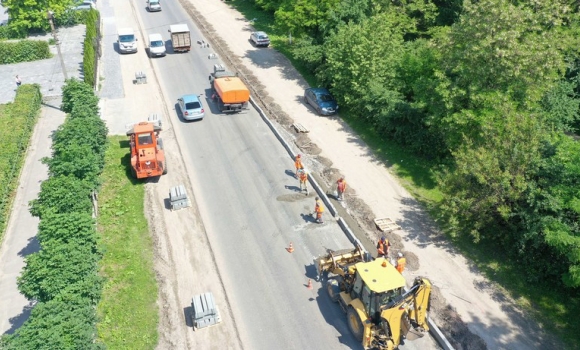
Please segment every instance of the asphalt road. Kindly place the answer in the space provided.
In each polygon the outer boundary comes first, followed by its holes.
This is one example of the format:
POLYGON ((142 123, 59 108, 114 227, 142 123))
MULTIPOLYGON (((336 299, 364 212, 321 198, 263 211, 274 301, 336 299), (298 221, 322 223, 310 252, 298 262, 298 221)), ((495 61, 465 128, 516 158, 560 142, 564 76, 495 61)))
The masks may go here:
MULTIPOLYGON (((194 44, 199 40, 205 40, 178 4, 165 2, 160 13, 148 13, 144 6, 136 5, 141 20, 144 38, 153 33, 160 33, 167 41, 168 53, 166 57, 153 59, 153 65, 166 99, 172 101, 169 108, 173 108, 172 121, 186 161, 193 170, 190 176, 201 215, 219 266, 244 347, 252 349, 270 349, 274 348, 297 349, 314 348, 318 349, 361 348, 347 327, 345 314, 332 302, 317 282, 312 291, 306 288, 307 280, 316 278, 312 258, 328 251, 353 247, 327 211, 324 225, 315 224, 310 214, 314 206, 314 193, 306 196, 297 192, 298 181, 293 177, 293 163, 285 150, 253 109, 241 114, 229 115, 219 113, 210 99, 208 76, 217 60, 207 59, 212 50, 194 44), (203 121, 185 122, 175 110, 177 97, 189 93, 202 94, 206 115, 203 121), (172 54, 168 32, 169 24, 187 23, 191 31, 193 46, 191 53, 172 54), (291 256, 283 249, 292 241, 296 250, 291 256)), ((420 348, 431 348, 432 341, 425 341, 420 348)))

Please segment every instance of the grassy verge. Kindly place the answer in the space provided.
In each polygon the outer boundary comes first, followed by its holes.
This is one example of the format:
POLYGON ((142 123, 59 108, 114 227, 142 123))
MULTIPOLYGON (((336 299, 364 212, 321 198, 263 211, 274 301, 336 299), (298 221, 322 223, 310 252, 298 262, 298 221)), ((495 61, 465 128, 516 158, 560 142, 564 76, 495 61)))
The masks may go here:
MULTIPOLYGON (((580 349, 580 318, 574 317, 580 313, 580 291, 559 289, 542 282, 532 283, 525 280, 521 273, 522 266, 501 255, 496 246, 483 244, 475 245, 470 240, 454 240, 455 245, 490 279, 504 288, 504 292, 512 296, 518 305, 526 311, 547 330, 562 340, 572 349, 580 349)), ((432 164, 405 151, 403 147, 377 134, 370 125, 359 119, 351 117, 344 113, 340 115, 358 135, 390 169, 399 179, 401 183, 413 196, 424 204, 434 215, 433 204, 445 199, 437 186, 434 175, 437 164, 432 164)), ((254 8, 251 2, 240 0, 234 0, 229 3, 247 18, 254 19, 254 27, 258 30, 264 30, 269 34, 273 47, 289 58, 293 65, 312 86, 318 85, 314 76, 299 62, 293 59, 288 42, 288 33, 283 33, 275 26, 273 15, 254 8)))
POLYGON ((109 137, 110 144, 106 156, 106 162, 102 177, 103 184, 99 196, 99 208, 98 229, 104 254, 101 264, 101 273, 107 278, 102 297, 97 309, 100 321, 97 326, 100 340, 110 349, 153 349, 157 343, 158 309, 156 305, 157 294, 157 286, 153 269, 153 248, 147 222, 144 216, 144 185, 131 179, 129 169, 129 147, 126 137, 109 137))

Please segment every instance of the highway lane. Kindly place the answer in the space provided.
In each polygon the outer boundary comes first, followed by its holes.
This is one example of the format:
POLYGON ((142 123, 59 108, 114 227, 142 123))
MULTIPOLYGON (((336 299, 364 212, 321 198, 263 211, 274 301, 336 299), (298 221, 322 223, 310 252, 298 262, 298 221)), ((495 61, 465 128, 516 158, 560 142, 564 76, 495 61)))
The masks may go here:
POLYGON ((298 181, 288 174, 293 171, 293 162, 254 109, 242 114, 226 115, 215 111, 213 103, 207 98, 210 94, 208 76, 217 60, 207 59, 212 50, 199 48, 195 41, 205 39, 178 3, 166 2, 161 13, 148 13, 140 3, 135 3, 143 26, 143 38, 152 33, 159 33, 169 40, 169 24, 187 23, 192 32, 193 49, 189 54, 169 54, 165 57, 153 59, 153 64, 169 107, 175 109, 176 98, 187 93, 204 94, 206 118, 198 122, 183 122, 174 110, 170 117, 190 171, 190 176, 201 215, 219 266, 244 347, 251 349, 308 349, 361 348, 348 329, 345 316, 338 306, 330 301, 325 292, 316 281, 312 292, 306 288, 307 279, 315 276, 312 259, 330 249, 334 250, 351 247, 350 242, 326 212, 325 225, 314 224, 309 214, 314 207, 314 194, 307 197, 294 191, 298 181), (292 241, 297 251, 289 255, 284 249, 292 241))
MULTIPOLYGON (((317 282, 313 291, 306 288, 307 280, 316 276, 311 259, 329 249, 334 250, 352 246, 329 215, 324 225, 315 224, 309 215, 314 205, 314 193, 307 197, 294 191, 297 181, 286 170, 293 171, 293 161, 254 110, 234 115, 217 114, 211 101, 205 99, 206 118, 198 122, 183 122, 175 112, 171 116, 176 135, 191 170, 190 175, 202 218, 211 242, 244 346, 249 349, 269 349, 278 348, 297 349, 314 348, 321 349, 356 348, 358 344, 347 328, 344 315, 338 306, 330 301, 317 282), (292 255, 284 250, 292 241, 296 250, 292 255)), ((213 51, 195 46, 189 54, 169 54, 163 58, 154 59, 154 66, 169 106, 175 108, 176 99, 184 93, 210 94, 208 76, 216 60, 208 60, 207 55, 213 51)), ((169 40, 169 24, 188 23, 194 43, 203 37, 177 4, 166 2, 161 13, 147 13, 144 8, 137 6, 144 28, 143 37, 156 31, 169 40)))

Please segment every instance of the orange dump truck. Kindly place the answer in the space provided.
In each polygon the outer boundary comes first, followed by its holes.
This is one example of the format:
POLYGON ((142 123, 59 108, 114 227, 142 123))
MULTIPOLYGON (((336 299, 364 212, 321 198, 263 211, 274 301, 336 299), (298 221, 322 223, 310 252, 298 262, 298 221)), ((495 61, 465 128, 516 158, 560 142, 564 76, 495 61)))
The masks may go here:
POLYGON ((209 77, 213 91, 212 99, 217 100, 219 111, 226 112, 236 113, 249 108, 248 104, 250 96, 249 90, 246 86, 236 74, 226 71, 222 65, 216 64, 214 67, 214 71, 209 77))

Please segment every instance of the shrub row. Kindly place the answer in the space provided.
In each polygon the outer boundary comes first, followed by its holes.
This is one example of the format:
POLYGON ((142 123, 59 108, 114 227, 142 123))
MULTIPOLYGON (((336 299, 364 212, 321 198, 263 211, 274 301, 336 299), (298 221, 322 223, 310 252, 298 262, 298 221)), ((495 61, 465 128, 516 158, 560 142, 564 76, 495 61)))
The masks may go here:
POLYGON ((40 218, 37 237, 42 250, 26 257, 26 264, 18 281, 19 290, 29 299, 38 301, 29 318, 14 334, 4 336, 0 343, 1 349, 103 349, 104 345, 96 342, 96 307, 101 295, 103 280, 98 274, 98 264, 103 254, 99 249, 91 198, 92 192, 99 188, 98 176, 102 172, 107 142, 107 128, 99 117, 96 97, 91 86, 74 79, 69 79, 63 88, 63 102, 62 109, 69 113, 65 121, 53 135, 52 157, 43 159, 49 170, 49 178, 42 183, 38 198, 30 202, 31 214, 40 218))
POLYGON ((0 117, 0 122, 4 125, 9 127, 0 128, 0 138, 2 141, 2 146, 0 149, 0 231, 3 233, 14 192, 18 182, 18 178, 29 142, 40 111, 41 95, 39 86, 26 84, 18 88, 14 102, 7 105, 0 117))
POLYGON ((8 64, 33 61, 49 58, 52 56, 50 52, 48 41, 30 40, 19 40, 21 41, 14 42, 0 41, 0 64, 8 64))
POLYGON ((83 70, 84 74, 84 82, 93 87, 95 86, 95 68, 98 40, 99 14, 97 10, 90 10, 87 14, 85 22, 86 26, 86 34, 84 42, 83 70))

